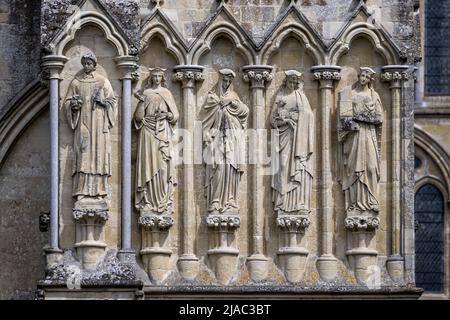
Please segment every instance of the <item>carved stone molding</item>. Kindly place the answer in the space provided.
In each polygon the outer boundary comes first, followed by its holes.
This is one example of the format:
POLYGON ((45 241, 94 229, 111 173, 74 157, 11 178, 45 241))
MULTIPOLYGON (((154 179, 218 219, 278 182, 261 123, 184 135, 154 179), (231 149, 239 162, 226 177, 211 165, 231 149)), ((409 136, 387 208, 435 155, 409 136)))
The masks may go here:
POLYGON ((313 73, 315 81, 316 80, 340 80, 341 78, 340 72, 336 71, 332 72, 333 71, 317 71, 313 73))
POLYGON ((283 215, 277 218, 276 223, 277 221, 277 226, 285 231, 296 232, 302 232, 306 230, 309 226, 311 222, 309 217, 305 216, 283 215))
POLYGON ((165 215, 144 215, 140 217, 139 218, 138 223, 142 226, 147 229, 157 229, 162 231, 165 230, 169 229, 173 224, 174 226, 174 220, 171 216, 165 215))
POLYGON ((273 80, 274 76, 272 72, 273 68, 272 66, 258 65, 249 65, 242 68, 243 73, 243 80, 246 82, 250 82, 252 87, 257 87, 264 88, 265 84, 273 80))
POLYGON ((101 209, 81 208, 74 208, 73 211, 73 216, 76 221, 80 220, 86 217, 92 218, 97 217, 98 217, 106 221, 109 219, 109 210, 107 209, 101 209))
POLYGON ((310 69, 313 74, 314 80, 320 81, 323 85, 328 88, 332 85, 334 81, 339 81, 341 78, 341 67, 333 65, 317 65, 319 66, 314 66, 310 69))
POLYGON ((350 231, 373 231, 379 228, 380 221, 378 217, 375 217, 353 216, 355 217, 347 217, 344 222, 345 224, 345 228, 350 231))
POLYGON ((229 231, 234 230, 240 227, 240 218, 239 216, 231 215, 209 215, 206 219, 206 223, 209 228, 212 228, 218 230, 227 230, 229 231))
POLYGON ((178 65, 174 67, 173 81, 178 81, 182 83, 183 88, 194 88, 196 81, 204 81, 204 75, 203 73, 204 67, 195 65, 178 65))

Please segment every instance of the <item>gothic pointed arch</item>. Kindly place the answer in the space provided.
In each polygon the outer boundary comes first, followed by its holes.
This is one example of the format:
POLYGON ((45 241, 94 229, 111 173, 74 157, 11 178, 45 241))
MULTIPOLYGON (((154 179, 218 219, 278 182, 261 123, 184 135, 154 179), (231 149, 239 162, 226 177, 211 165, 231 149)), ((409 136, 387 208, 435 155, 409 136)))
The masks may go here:
POLYGON ((317 32, 304 15, 300 12, 298 8, 294 6, 290 6, 277 22, 270 30, 260 48, 259 58, 262 64, 267 64, 272 54, 278 50, 279 50, 282 42, 289 37, 294 37, 302 42, 306 50, 313 58, 316 64, 324 64, 324 59, 326 46, 317 32))
POLYGON ((59 55, 63 55, 64 49, 67 45, 69 43, 75 39, 77 31, 88 25, 94 25, 102 30, 108 42, 110 42, 116 49, 119 56, 137 55, 137 50, 136 45, 125 33, 101 2, 97 0, 81 0, 77 5, 78 7, 67 20, 62 28, 56 33, 53 36, 44 46, 48 54, 59 55))
POLYGON ((356 8, 351 18, 341 29, 338 33, 334 42, 329 45, 329 54, 327 63, 333 64, 337 64, 340 58, 350 50, 351 44, 355 38, 362 37, 368 40, 372 43, 374 50, 384 58, 386 64, 399 64, 402 54, 400 50, 384 27, 377 22, 368 11, 366 6, 363 4, 356 8))
MULTIPOLYGON (((415 125, 414 130, 414 139, 415 145, 421 148, 433 161, 439 169, 443 180, 440 184, 435 184, 441 187, 445 187, 446 198, 450 200, 450 157, 440 144, 432 137, 422 129, 419 126, 415 125)), ((420 178, 416 183, 420 182, 421 180, 420 178)))
POLYGON ((159 36, 163 41, 167 49, 173 56, 177 58, 179 64, 187 64, 186 57, 188 49, 188 46, 183 37, 173 24, 161 10, 157 9, 144 23, 141 28, 140 52, 145 52, 148 48, 152 39, 156 36, 159 36))
POLYGON ((256 61, 256 55, 255 51, 256 45, 252 39, 239 24, 226 7, 222 5, 218 9, 216 13, 197 36, 196 41, 190 46, 189 63, 192 64, 198 64, 201 56, 210 51, 211 50, 211 46, 215 39, 221 36, 224 36, 228 38, 233 42, 237 49, 247 60, 249 64, 254 64, 256 61))

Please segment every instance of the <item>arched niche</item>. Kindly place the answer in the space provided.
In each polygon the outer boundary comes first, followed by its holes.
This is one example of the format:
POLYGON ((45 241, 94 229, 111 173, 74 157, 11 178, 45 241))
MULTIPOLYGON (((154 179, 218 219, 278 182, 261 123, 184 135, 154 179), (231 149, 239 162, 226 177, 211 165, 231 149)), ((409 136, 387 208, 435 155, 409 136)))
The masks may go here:
POLYGON ((74 35, 71 41, 67 42, 62 53, 69 59, 61 73, 60 92, 60 155, 60 238, 61 248, 72 248, 75 237, 75 226, 72 211, 74 201, 72 195, 72 173, 75 157, 73 149, 73 138, 74 134, 67 121, 64 108, 64 103, 70 83, 78 74, 82 72, 81 57, 88 52, 94 53, 98 60, 96 72, 106 77, 110 81, 117 98, 117 120, 111 132, 112 174, 110 181, 111 190, 109 195, 110 203, 110 217, 105 226, 105 234, 107 246, 113 248, 118 246, 120 232, 119 228, 121 207, 120 154, 121 136, 120 132, 121 122, 121 97, 122 91, 121 78, 122 74, 118 69, 114 60, 120 53, 119 49, 110 41, 102 28, 92 23, 83 25, 74 35))
MULTIPOLYGON (((266 64, 273 66, 274 77, 272 81, 268 84, 266 94, 266 128, 271 129, 270 118, 277 93, 282 87, 286 76, 284 72, 288 70, 296 70, 302 73, 303 77, 303 89, 307 97, 314 115, 315 123, 315 148, 313 156, 314 160, 313 185, 313 190, 317 189, 317 184, 318 170, 320 170, 318 153, 320 149, 319 137, 316 133, 320 131, 319 122, 320 124, 319 95, 317 81, 314 80, 310 71, 311 67, 315 65, 315 58, 310 51, 306 50, 305 45, 301 38, 294 36, 290 36, 285 38, 279 45, 278 50, 273 51, 266 64)), ((313 253, 317 252, 317 246, 319 242, 317 236, 318 221, 317 218, 317 198, 312 192, 311 209, 310 218, 312 222, 308 228, 307 233, 308 240, 307 243, 309 252, 313 253)), ((276 225, 275 213, 273 211, 272 197, 268 195, 265 199, 266 216, 271 240, 278 238, 279 229, 276 225)), ((278 244, 276 240, 274 241, 267 241, 268 251, 275 257, 278 249, 278 244)), ((270 177, 263 182, 266 184, 266 190, 272 190, 270 177)))
MULTIPOLYGON (((337 121, 338 93, 344 88, 352 85, 357 81, 360 67, 370 67, 378 73, 374 76, 373 88, 381 97, 383 108, 383 120, 381 142, 381 156, 380 179, 378 196, 380 203, 380 227, 376 234, 377 240, 377 245, 376 249, 381 256, 387 254, 387 242, 389 241, 391 220, 390 213, 391 200, 390 183, 392 179, 391 158, 391 138, 392 134, 391 129, 391 94, 388 83, 381 81, 380 77, 381 71, 381 67, 388 64, 388 58, 382 55, 380 50, 377 50, 372 40, 368 38, 364 33, 351 38, 348 49, 340 57, 337 63, 341 68, 341 78, 336 87, 335 106, 332 110, 331 121, 332 125, 331 128, 334 141, 331 146, 334 159, 338 159, 337 121)), ((336 250, 338 256, 344 257, 346 249, 345 245, 346 234, 344 231, 345 212, 344 207, 344 196, 340 183, 335 183, 333 187, 333 193, 336 216, 337 232, 336 250)), ((333 182, 339 181, 339 166, 343 165, 337 161, 332 161, 333 182)))
MULTIPOLYGON (((149 68, 161 68, 166 69, 165 74, 165 85, 169 89, 173 96, 180 115, 175 128, 183 128, 183 114, 188 110, 184 110, 182 104, 182 94, 180 82, 172 81, 174 66, 184 63, 182 62, 179 55, 169 48, 167 38, 163 35, 158 33, 154 33, 151 38, 146 39, 145 46, 140 53, 139 66, 140 80, 135 84, 134 92, 142 91, 149 87, 150 83, 150 72, 149 68)), ((183 165, 178 165, 175 160, 176 166, 176 180, 178 184, 174 189, 173 197, 174 201, 173 207, 174 213, 175 227, 171 228, 169 234, 170 237, 169 242, 174 254, 171 257, 171 268, 176 268, 176 263, 178 251, 178 241, 181 233, 176 231, 178 226, 180 228, 183 215, 182 207, 183 170, 183 165)), ((132 202, 133 208, 135 201, 135 182, 138 132, 132 124, 132 148, 131 152, 132 164, 132 202)), ((141 234, 138 222, 139 214, 137 210, 133 210, 132 237, 132 244, 137 253, 141 250, 141 234)), ((133 117, 139 101, 134 95, 132 98, 132 117, 133 117)), ((182 232, 181 228, 177 229, 182 232)))
POLYGON ((37 281, 44 277, 45 265, 45 260, 42 254, 42 249, 48 242, 48 233, 41 233, 39 229, 39 218, 40 212, 48 212, 50 204, 50 191, 48 187, 50 182, 49 143, 49 112, 46 110, 38 115, 16 138, 4 160, 0 169, 0 204, 2 208, 0 216, 0 299, 33 299, 37 281))
MULTIPOLYGON (((233 84, 234 89, 241 99, 250 109, 249 117, 247 123, 247 128, 251 128, 252 120, 252 112, 249 87, 248 83, 244 82, 242 78, 241 67, 249 64, 247 57, 241 53, 230 36, 222 34, 214 39, 211 45, 211 50, 205 52, 199 59, 199 64, 205 67, 204 73, 205 79, 202 83, 197 85, 197 107, 196 114, 201 128, 202 115, 201 110, 207 97, 208 92, 214 90, 219 80, 219 70, 225 68, 232 69, 236 74, 233 84)), ((203 164, 201 165, 194 165, 196 201, 198 206, 197 211, 200 215, 197 219, 198 231, 197 243, 199 256, 205 256, 208 249, 208 235, 205 221, 207 212, 207 208, 205 194, 205 168, 203 164)), ((240 197, 239 201, 241 221, 241 225, 237 233, 237 245, 242 256, 248 254, 248 244, 249 234, 248 225, 251 224, 251 216, 249 210, 250 202, 248 202, 248 185, 249 173, 247 168, 241 178, 240 187, 240 197)))

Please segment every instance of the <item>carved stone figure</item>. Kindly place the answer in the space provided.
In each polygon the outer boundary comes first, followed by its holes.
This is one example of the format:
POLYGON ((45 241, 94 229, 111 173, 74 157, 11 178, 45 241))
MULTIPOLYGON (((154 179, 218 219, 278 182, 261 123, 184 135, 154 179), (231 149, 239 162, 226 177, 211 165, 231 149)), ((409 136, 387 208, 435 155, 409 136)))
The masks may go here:
POLYGON ((383 116, 381 100, 378 94, 371 85, 375 71, 367 67, 361 67, 357 82, 353 85, 345 88, 339 93, 339 119, 340 123, 339 138, 342 150, 342 188, 345 194, 345 208, 348 216, 353 216, 361 214, 368 215, 378 214, 379 204, 377 192, 380 175, 380 144, 381 125, 383 121, 383 116))
POLYGON ((78 201, 103 202, 109 190, 108 180, 111 175, 111 151, 110 132, 115 123, 117 102, 113 89, 108 79, 96 73, 97 59, 93 53, 87 53, 80 58, 84 70, 77 75, 70 85, 65 101, 65 112, 71 128, 74 132, 74 144, 75 160, 73 170, 73 195, 78 201))
POLYGON ((112 160, 110 134, 116 120, 117 102, 113 89, 108 79, 96 73, 97 59, 93 53, 87 53, 80 58, 84 70, 77 75, 70 85, 65 102, 65 112, 71 128, 74 130, 74 144, 75 160, 73 170, 73 196, 77 198, 73 210, 73 216, 76 222, 76 240, 75 247, 84 267, 90 269, 95 268, 106 247, 104 229, 104 225, 109 216, 108 202, 106 200, 109 190, 109 178, 112 174, 111 165, 112 160))
POLYGON ((226 69, 219 70, 220 76, 217 86, 213 91, 209 92, 203 108, 203 128, 204 150, 204 158, 207 164, 206 168, 207 210, 210 214, 238 214, 238 202, 239 184, 241 176, 243 172, 241 166, 243 162, 242 156, 242 140, 239 135, 239 130, 245 129, 249 112, 248 107, 242 102, 233 88, 232 82, 235 77, 235 73, 232 70, 226 69))
POLYGON ((279 214, 308 214, 310 210, 311 185, 313 176, 312 173, 312 161, 311 156, 313 152, 314 138, 314 116, 307 98, 300 86, 301 73, 294 70, 285 72, 286 77, 283 86, 276 97, 272 111, 271 119, 271 123, 276 133, 278 140, 275 152, 274 166, 277 170, 272 179, 274 209, 279 214))
POLYGON ((217 86, 213 91, 209 92, 203 108, 203 124, 204 158, 206 165, 206 179, 207 215, 206 222, 210 230, 208 257, 209 265, 215 274, 217 281, 222 284, 228 284, 237 268, 237 258, 239 254, 236 244, 234 233, 240 225, 239 208, 239 185, 243 170, 241 166, 244 160, 244 141, 242 131, 246 127, 249 111, 248 107, 242 102, 233 88, 232 83, 236 74, 230 69, 221 69, 217 86))
POLYGON ((134 124, 139 133, 139 137, 137 149, 135 206, 141 213, 150 214, 171 214, 173 210, 173 188, 176 183, 174 166, 172 141, 173 129, 179 118, 179 114, 172 94, 165 86, 164 68, 150 69, 149 86, 138 96, 140 100, 134 115, 134 124))

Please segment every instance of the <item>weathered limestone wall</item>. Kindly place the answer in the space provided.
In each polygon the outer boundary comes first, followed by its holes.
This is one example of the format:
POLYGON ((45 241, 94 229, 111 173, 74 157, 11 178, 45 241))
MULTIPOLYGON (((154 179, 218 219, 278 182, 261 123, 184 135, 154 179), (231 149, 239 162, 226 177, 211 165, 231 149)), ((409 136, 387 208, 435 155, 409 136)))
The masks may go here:
POLYGON ((39 213, 48 210, 49 202, 49 172, 48 151, 49 145, 48 112, 44 112, 27 130, 24 134, 18 137, 17 144, 11 149, 7 160, 3 163, 0 173, 0 204, 1 210, 0 219, 0 299, 33 299, 37 281, 44 276, 45 266, 45 260, 42 254, 42 249, 48 242, 48 234, 39 232, 39 213))
POLYGON ((40 72, 40 15, 41 1, 13 0, 0 0, 0 38, 2 44, 0 48, 0 113, 7 103, 25 87, 29 83, 37 78, 40 72))

